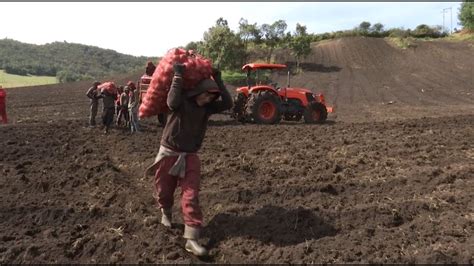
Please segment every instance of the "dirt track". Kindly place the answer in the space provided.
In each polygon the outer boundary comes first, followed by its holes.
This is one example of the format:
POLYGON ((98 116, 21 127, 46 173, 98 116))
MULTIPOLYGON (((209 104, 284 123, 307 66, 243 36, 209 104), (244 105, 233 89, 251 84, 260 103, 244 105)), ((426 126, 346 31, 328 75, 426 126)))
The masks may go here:
MULTIPOLYGON (((338 72, 306 71, 300 81, 309 83, 318 76, 322 85, 328 83, 327 99, 336 103, 340 112, 324 125, 306 125, 299 123, 285 123, 273 126, 241 125, 218 115, 211 123, 201 154, 203 169, 201 200, 206 221, 203 242, 211 249, 210 257, 200 260, 187 254, 183 247, 181 214, 178 205, 174 208, 175 228, 168 231, 158 224, 159 216, 152 197, 151 181, 142 177, 142 171, 155 155, 161 133, 152 120, 143 121, 145 133, 131 136, 118 128, 105 138, 99 129, 87 129, 87 101, 84 95, 87 85, 83 83, 8 90, 8 112, 14 123, 0 128, 0 198, 0 262, 80 262, 149 262, 282 263, 384 262, 419 263, 473 263, 474 195, 474 121, 472 76, 458 70, 459 79, 453 78, 452 96, 444 95, 444 79, 426 84, 405 82, 407 74, 399 74, 404 82, 397 83, 394 76, 384 72, 371 79, 362 75, 370 62, 365 62, 362 68, 349 70, 342 63, 338 72), (405 90, 378 94, 374 82, 405 90), (421 89, 432 92, 429 98, 415 98, 421 89), (383 100, 396 103, 375 106, 383 100), (362 87, 366 88, 366 98, 361 98, 362 87)), ((351 46, 344 40, 333 44, 334 54, 320 53, 327 61, 313 61, 327 68, 334 66, 328 58, 338 58, 338 45, 351 46)), ((450 55, 460 67, 472 67, 472 60, 463 62, 455 48, 450 55)), ((373 40, 356 40, 353 45, 365 45, 379 49, 373 40)), ((425 68, 435 76, 440 74, 430 65, 425 68)), ((358 64, 357 54, 347 63, 358 64)), ((421 44, 416 53, 424 52, 421 44)), ((412 73, 425 76, 421 70, 412 73)), ((389 62, 380 62, 381 69, 389 62)))

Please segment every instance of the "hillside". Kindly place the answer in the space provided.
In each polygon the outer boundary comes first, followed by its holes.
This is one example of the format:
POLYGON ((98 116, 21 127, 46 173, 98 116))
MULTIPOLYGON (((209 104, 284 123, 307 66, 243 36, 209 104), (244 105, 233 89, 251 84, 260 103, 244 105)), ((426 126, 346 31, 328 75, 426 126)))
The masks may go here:
MULTIPOLYGON (((149 58, 145 57, 138 57, 122 54, 110 49, 103 49, 98 47, 72 43, 62 42, 55 42, 42 45, 38 45, 23 43, 8 39, 0 40, 0 68, 11 74, 47 76, 56 76, 60 82, 66 82, 87 79, 97 79, 101 77, 134 71, 144 66, 149 58)), ((151 59, 156 62, 156 57, 151 59)))
MULTIPOLYGON (((438 41, 415 41, 411 48, 401 49, 387 39, 357 37, 353 38, 345 38, 313 44, 313 53, 302 62, 303 73, 293 77, 291 83, 295 86, 309 87, 316 91, 325 93, 326 99, 332 104, 337 106, 340 115, 351 115, 362 112, 368 117, 381 108, 390 108, 386 105, 412 108, 410 112, 420 107, 436 108, 442 105, 449 105, 444 108, 458 108, 455 106, 474 105, 474 42, 470 41, 462 42, 438 41)), ((295 65, 294 60, 287 51, 279 51, 276 57, 276 62, 285 62, 289 65, 295 65)), ((286 75, 282 74, 277 78, 280 84, 286 84, 286 75)), ((439 109, 439 112, 448 112, 448 109, 439 109)), ((408 113, 399 113, 403 116, 411 115, 408 113)))

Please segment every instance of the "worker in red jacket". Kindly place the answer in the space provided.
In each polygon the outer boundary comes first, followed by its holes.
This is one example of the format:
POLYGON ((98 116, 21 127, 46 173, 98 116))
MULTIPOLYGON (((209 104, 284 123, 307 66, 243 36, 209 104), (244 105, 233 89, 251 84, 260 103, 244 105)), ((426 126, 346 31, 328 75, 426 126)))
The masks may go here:
POLYGON ((0 85, 0 118, 1 118, 0 122, 4 123, 5 125, 8 121, 6 111, 6 91, 0 85))

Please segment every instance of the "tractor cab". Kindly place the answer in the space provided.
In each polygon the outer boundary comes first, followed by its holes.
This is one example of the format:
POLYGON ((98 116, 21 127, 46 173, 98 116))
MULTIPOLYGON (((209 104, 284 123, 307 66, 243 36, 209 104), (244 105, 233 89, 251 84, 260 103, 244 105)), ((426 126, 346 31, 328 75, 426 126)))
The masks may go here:
POLYGON ((276 93, 280 89, 280 84, 272 81, 272 74, 277 71, 285 70, 287 67, 286 65, 278 64, 263 64, 255 63, 253 64, 247 64, 242 67, 242 70, 246 72, 247 80, 247 86, 239 88, 237 90, 247 95, 250 93, 257 92, 260 90, 272 90, 276 93))
POLYGON ((290 87, 290 72, 287 71, 287 82, 286 86, 281 87, 281 85, 271 81, 272 72, 286 70, 287 66, 282 64, 250 63, 243 66, 242 70, 246 72, 247 76, 247 86, 241 87, 236 89, 237 94, 234 100, 234 106, 232 116, 242 122, 250 121, 265 124, 272 124, 277 123, 282 119, 292 121, 299 121, 302 117, 306 123, 323 122, 327 119, 327 112, 333 112, 332 108, 327 106, 323 95, 314 93, 310 89, 290 87))

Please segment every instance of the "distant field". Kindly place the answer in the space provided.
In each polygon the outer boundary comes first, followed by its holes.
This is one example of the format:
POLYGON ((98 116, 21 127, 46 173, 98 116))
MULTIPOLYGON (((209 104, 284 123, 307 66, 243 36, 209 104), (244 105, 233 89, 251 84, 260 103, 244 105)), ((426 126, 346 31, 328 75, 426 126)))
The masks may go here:
POLYGON ((8 74, 3 71, 5 70, 0 70, 0 85, 1 85, 5 88, 17 87, 28 86, 35 86, 40 85, 53 84, 58 83, 56 79, 56 77, 42 76, 24 76, 8 74))

